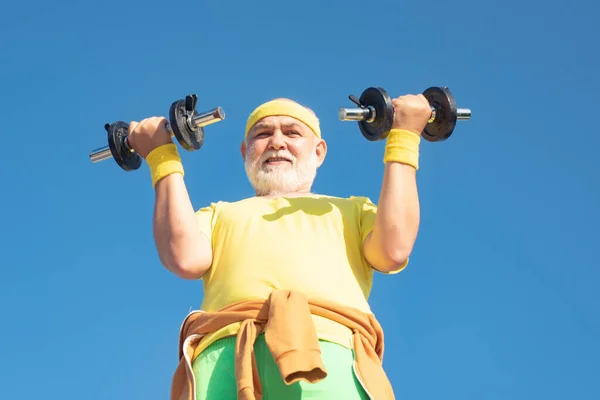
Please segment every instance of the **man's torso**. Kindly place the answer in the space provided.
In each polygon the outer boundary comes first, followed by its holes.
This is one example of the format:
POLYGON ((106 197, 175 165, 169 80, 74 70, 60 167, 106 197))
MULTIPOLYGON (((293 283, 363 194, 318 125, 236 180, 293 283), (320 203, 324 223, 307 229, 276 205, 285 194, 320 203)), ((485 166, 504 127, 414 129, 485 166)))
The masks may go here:
MULTIPOLYGON (((201 310, 214 311, 234 302, 255 298, 266 299, 272 290, 289 290, 302 292, 306 295, 354 307, 364 312, 371 312, 367 300, 371 288, 373 271, 364 259, 362 243, 374 225, 376 208, 368 199, 360 197, 341 198, 313 195, 299 198, 251 198, 232 203, 220 202, 199 210, 197 214, 202 230, 210 239, 213 253, 213 264, 203 278, 204 294, 201 310)), ((350 331, 338 324, 319 317, 313 317, 320 338, 350 346, 350 331)), ((207 342, 236 333, 239 323, 207 337, 207 342)))

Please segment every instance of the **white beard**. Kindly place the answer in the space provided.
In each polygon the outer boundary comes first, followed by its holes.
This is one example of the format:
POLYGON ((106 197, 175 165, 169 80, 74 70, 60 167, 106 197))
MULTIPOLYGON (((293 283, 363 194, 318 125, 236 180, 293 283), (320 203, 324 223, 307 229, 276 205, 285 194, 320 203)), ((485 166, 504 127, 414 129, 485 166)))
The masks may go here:
POLYGON ((316 154, 312 152, 311 157, 307 160, 300 163, 288 151, 268 151, 259 158, 255 157, 254 148, 248 148, 248 152, 245 163, 245 167, 248 178, 255 190, 257 196, 263 196, 284 194, 294 192, 303 189, 310 189, 316 177, 318 160, 316 154), (264 164, 265 160, 272 157, 284 157, 292 161, 291 163, 285 162, 281 164, 274 165, 264 164))

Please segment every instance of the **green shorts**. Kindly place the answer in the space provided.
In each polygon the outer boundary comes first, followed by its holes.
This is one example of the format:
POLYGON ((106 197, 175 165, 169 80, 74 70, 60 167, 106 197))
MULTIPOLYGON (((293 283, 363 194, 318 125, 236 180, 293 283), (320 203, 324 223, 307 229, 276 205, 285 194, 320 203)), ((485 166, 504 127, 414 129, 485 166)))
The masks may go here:
MULTIPOLYGON (((311 384, 304 381, 297 382, 291 385, 286 385, 281 376, 278 368, 265 342, 264 333, 257 337, 254 347, 259 375, 263 388, 264 400, 283 399, 289 400, 304 399, 342 399, 347 400, 370 399, 355 376, 353 368, 353 350, 331 342, 321 341, 322 359, 328 374, 324 380, 311 384)), ((193 369, 196 381, 196 400, 237 400, 237 392, 235 374, 234 354, 236 337, 227 337, 209 345, 196 359, 193 363, 193 369)))

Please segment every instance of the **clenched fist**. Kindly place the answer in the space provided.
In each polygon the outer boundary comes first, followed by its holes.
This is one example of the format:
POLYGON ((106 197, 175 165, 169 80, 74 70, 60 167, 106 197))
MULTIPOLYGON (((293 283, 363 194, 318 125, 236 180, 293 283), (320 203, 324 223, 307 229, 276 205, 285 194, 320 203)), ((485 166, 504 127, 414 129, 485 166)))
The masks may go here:
POLYGON ((128 140, 129 144, 144 160, 148 154, 153 150, 158 147, 165 144, 173 143, 170 133, 167 129, 168 120, 163 117, 152 117, 141 120, 141 122, 131 121, 129 125, 128 136, 128 140))
POLYGON ((421 94, 416 95, 405 95, 392 100, 392 104, 394 108, 394 117, 392 129, 399 129, 412 131, 420 135, 426 126, 432 113, 430 105, 426 98, 421 94))

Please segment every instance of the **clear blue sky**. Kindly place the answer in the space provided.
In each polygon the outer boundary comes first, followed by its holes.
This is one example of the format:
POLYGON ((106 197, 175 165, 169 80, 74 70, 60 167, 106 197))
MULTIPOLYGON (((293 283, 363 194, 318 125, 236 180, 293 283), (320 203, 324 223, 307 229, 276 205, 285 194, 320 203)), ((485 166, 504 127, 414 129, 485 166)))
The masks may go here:
POLYGON ((199 110, 222 106, 228 115, 224 122, 209 127, 202 151, 182 154, 189 191, 195 208, 220 200, 235 200, 252 195, 238 150, 246 117, 257 104, 276 97, 290 97, 315 109, 330 150, 314 190, 336 196, 363 195, 377 201, 383 172, 383 143, 366 142, 355 123, 338 121, 336 111, 369 86, 382 86, 393 96, 419 92, 433 85, 449 85, 461 107, 472 108, 473 120, 460 123, 449 142, 423 143, 418 181, 423 222, 409 268, 397 276, 377 275, 370 303, 386 331, 385 366, 399 399, 534 399, 599 399, 600 313, 598 249, 600 216, 598 107, 598 3, 545 1, 380 1, 370 3, 351 0, 286 2, 266 1, 169 2, 165 1, 35 2, 3 2, 0 14, 0 115, 3 125, 0 254, 0 399, 166 399, 177 358, 178 331, 183 317, 202 302, 201 283, 177 279, 160 265, 152 238, 153 193, 147 167, 125 174, 111 159, 95 165, 87 158, 91 149, 106 145, 104 122, 167 114, 171 102, 190 93, 199 94, 199 110))

